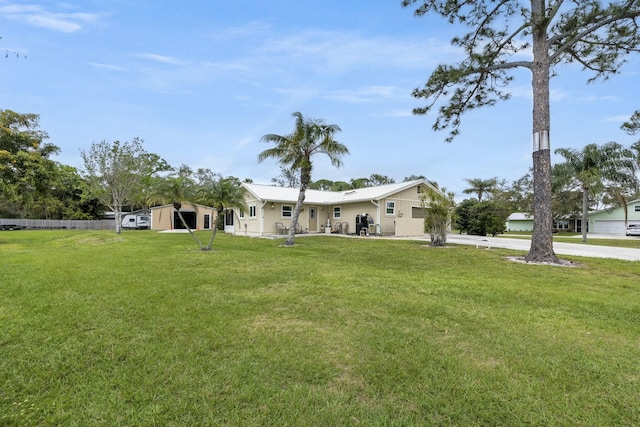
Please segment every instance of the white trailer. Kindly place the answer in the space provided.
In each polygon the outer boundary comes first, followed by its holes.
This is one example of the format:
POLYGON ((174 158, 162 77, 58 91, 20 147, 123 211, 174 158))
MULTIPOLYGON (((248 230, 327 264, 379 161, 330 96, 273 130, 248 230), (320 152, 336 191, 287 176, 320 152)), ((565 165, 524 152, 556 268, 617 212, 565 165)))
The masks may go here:
POLYGON ((123 217, 122 222, 122 229, 149 229, 151 226, 151 220, 150 215, 146 214, 128 214, 123 217))

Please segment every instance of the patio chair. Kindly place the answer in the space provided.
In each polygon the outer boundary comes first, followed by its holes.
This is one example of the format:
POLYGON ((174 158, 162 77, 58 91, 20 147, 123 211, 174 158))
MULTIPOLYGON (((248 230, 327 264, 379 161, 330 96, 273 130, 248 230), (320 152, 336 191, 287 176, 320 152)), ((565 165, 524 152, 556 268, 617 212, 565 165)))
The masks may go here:
POLYGON ((341 222, 336 222, 333 226, 331 233, 340 233, 341 231, 341 222))
POLYGON ((340 233, 343 234, 347 234, 348 228, 348 222, 342 222, 341 224, 341 228, 340 233))
POLYGON ((282 235, 288 234, 288 227, 285 227, 283 223, 281 222, 276 222, 276 228, 277 234, 282 235))

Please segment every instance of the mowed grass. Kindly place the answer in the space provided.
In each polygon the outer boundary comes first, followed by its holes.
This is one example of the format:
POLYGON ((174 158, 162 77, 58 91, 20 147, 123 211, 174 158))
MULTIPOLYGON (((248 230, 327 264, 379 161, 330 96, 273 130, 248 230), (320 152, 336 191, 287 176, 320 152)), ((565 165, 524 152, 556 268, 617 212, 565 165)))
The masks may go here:
MULTIPOLYGON (((589 237, 588 235, 587 242, 581 242, 582 235, 574 233, 559 233, 553 235, 553 241, 558 242, 589 245, 616 247, 627 248, 640 249, 640 237, 635 236, 627 237, 623 237, 623 235, 615 236, 613 238, 589 237)), ((515 238, 531 240, 532 232, 509 232, 504 234, 498 235, 498 237, 515 238)))
POLYGON ((525 265, 505 260, 514 252, 466 247, 430 248, 422 242, 324 236, 298 237, 294 248, 280 247, 283 241, 218 235, 212 252, 201 252, 188 235, 145 232, 18 231, 0 233, 0 425, 135 426, 225 425, 229 426, 486 425, 640 425, 640 263, 571 257, 580 268, 525 265))

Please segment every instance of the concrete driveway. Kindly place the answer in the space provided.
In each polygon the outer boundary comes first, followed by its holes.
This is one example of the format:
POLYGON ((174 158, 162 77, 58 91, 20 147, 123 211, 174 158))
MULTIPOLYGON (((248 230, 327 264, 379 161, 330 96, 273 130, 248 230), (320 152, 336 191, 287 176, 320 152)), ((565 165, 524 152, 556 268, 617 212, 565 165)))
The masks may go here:
MULTIPOLYGON (((640 249, 636 249, 582 244, 575 243, 554 242, 554 252, 558 255, 567 255, 598 258, 609 258, 632 261, 640 261, 640 249)), ((455 234, 448 234, 446 243, 455 244, 472 245, 484 248, 490 247, 516 250, 528 252, 531 244, 530 240, 524 239, 501 237, 475 236, 455 234)), ((598 238, 603 236, 588 236, 588 239, 592 242, 598 238)), ((606 238, 611 238, 611 236, 606 236, 606 238)))

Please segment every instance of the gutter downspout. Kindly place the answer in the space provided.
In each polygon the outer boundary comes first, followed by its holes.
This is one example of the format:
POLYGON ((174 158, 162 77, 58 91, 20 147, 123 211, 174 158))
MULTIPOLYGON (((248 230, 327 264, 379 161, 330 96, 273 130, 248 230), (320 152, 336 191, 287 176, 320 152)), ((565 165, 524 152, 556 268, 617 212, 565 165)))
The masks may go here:
POLYGON ((268 201, 264 200, 261 206, 260 218, 259 229, 259 236, 262 237, 264 236, 264 208, 268 201))
POLYGON ((378 203, 374 200, 370 200, 370 201, 376 208, 376 216, 378 219, 378 223, 376 229, 376 233, 379 228, 380 232, 379 235, 382 235, 381 223, 380 208, 380 204, 378 203))

